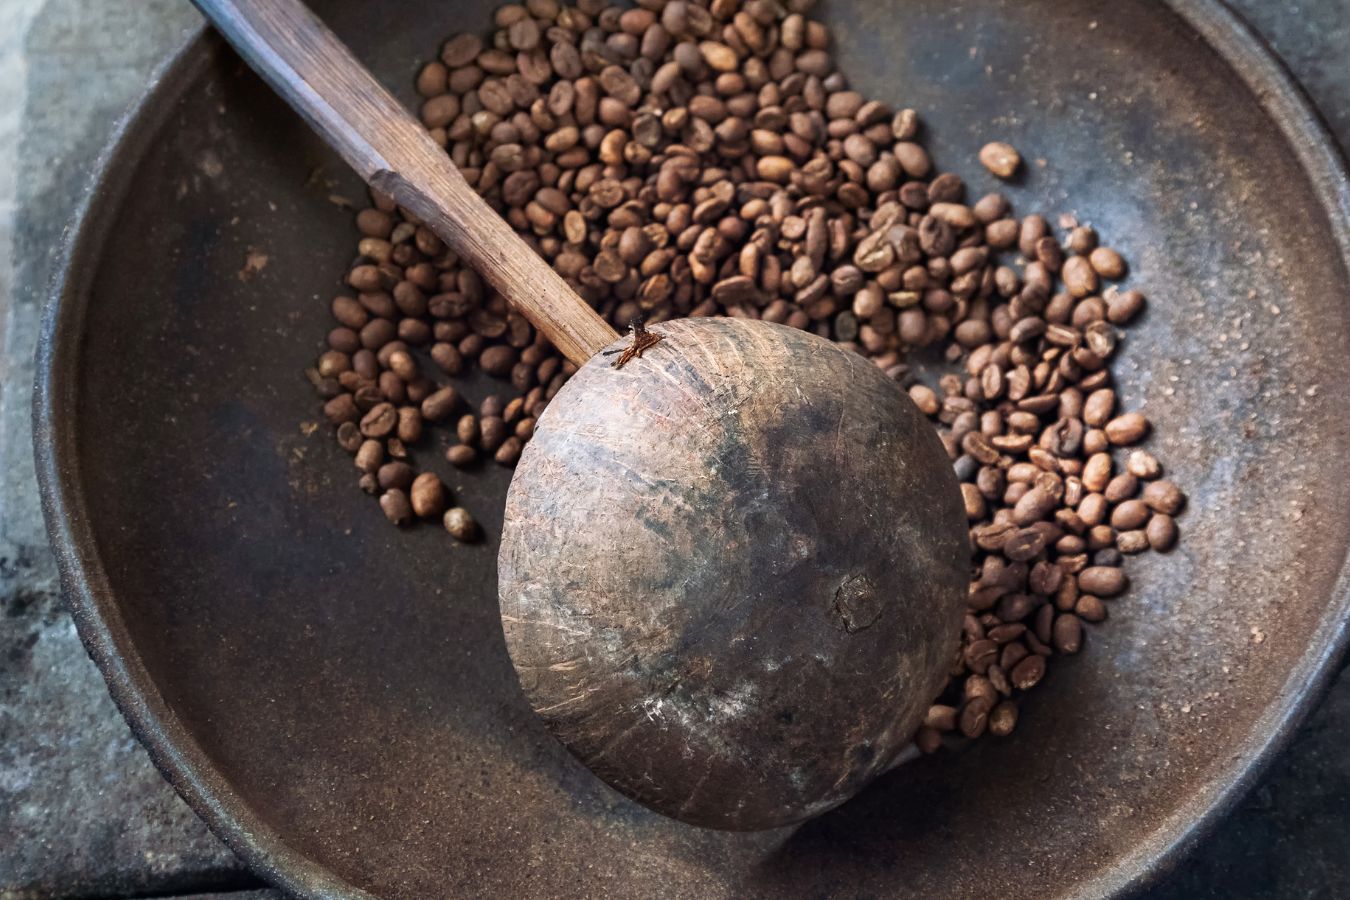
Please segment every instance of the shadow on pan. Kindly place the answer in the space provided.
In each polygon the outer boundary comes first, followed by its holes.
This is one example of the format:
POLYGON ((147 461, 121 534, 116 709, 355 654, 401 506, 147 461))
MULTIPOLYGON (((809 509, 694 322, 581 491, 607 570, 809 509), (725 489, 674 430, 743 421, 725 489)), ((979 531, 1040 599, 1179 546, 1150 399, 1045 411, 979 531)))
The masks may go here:
MULTIPOLYGON (((493 544, 454 546, 435 527, 397 533, 354 487, 350 461, 328 438, 303 372, 327 331, 327 303, 350 259, 354 231, 337 198, 361 199, 362 186, 216 40, 198 36, 163 71, 107 156, 70 246, 39 354, 35 436, 49 526, 79 631, 122 709, 162 770, 214 829, 265 878, 307 896, 566 895, 632 897, 1099 895, 1129 893, 1167 867, 1248 785, 1316 698, 1344 644, 1350 489, 1339 462, 1350 453, 1350 391, 1341 362, 1350 353, 1347 180, 1322 128, 1285 74, 1217 2, 968 1, 826 2, 843 69, 866 94, 921 110, 938 163, 965 176, 976 195, 995 188, 973 158, 985 140, 1010 139, 1033 164, 1009 194, 1019 212, 1077 213, 1130 259, 1150 310, 1129 333, 1117 371, 1125 399, 1154 418, 1153 450, 1192 497, 1178 551, 1129 563, 1133 587, 1081 656, 1062 662, 1025 705, 1016 735, 903 767, 844 807, 795 830, 736 836, 684 827, 635 807, 599 784, 546 735, 521 699, 499 634, 493 544), (249 255, 268 257, 261 272, 241 278, 249 255)), ((488 23, 489 4, 315 4, 378 75, 410 101, 412 75, 451 30, 488 23)), ((491 468, 465 475, 442 470, 458 497, 496 535, 508 474, 491 468)))

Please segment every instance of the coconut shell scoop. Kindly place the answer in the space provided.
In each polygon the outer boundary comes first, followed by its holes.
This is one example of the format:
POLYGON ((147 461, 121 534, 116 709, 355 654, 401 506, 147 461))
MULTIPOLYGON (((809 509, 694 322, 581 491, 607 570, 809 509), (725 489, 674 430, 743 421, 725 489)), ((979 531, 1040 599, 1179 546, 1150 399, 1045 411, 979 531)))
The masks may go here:
POLYGON ((885 770, 908 744, 943 682, 957 644, 970 563, 964 513, 952 467, 932 429, 900 389, 867 360, 810 333, 742 318, 665 321, 620 337, 469 187, 444 152, 317 19, 295 0, 197 0, 197 4, 241 54, 370 184, 416 215, 581 368, 548 406, 521 458, 508 495, 499 563, 499 595, 506 643, 528 701, 567 748, 610 785, 655 810, 697 825, 750 831, 798 822, 840 804, 885 770))

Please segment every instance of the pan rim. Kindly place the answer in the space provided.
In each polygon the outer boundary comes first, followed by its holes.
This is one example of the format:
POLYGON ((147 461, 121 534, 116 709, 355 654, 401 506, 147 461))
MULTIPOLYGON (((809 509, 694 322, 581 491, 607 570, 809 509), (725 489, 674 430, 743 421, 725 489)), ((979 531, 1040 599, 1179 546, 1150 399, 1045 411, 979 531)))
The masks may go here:
MULTIPOLYGON (((140 154, 197 75, 225 51, 224 43, 202 25, 153 74, 144 93, 118 123, 97 162, 67 232, 43 310, 33 396, 33 442, 42 508, 65 599, 83 644, 103 676, 117 707, 160 771, 208 826, 252 871, 288 893, 317 898, 364 898, 371 897, 289 844, 240 797, 169 708, 143 664, 123 620, 98 552, 84 502, 77 457, 75 418, 61 413, 74 407, 76 380, 63 375, 77 371, 91 273, 140 154)), ((1075 897, 1137 896, 1178 864, 1255 785, 1328 690, 1350 642, 1350 561, 1342 560, 1339 575, 1307 650, 1290 669, 1279 692, 1229 761, 1131 849, 1117 866, 1075 886, 1075 897)), ((1322 207, 1343 260, 1350 269, 1350 183, 1344 158, 1322 117, 1281 59, 1223 0, 1168 0, 1163 4, 1212 49, 1257 100, 1295 154, 1322 207)))

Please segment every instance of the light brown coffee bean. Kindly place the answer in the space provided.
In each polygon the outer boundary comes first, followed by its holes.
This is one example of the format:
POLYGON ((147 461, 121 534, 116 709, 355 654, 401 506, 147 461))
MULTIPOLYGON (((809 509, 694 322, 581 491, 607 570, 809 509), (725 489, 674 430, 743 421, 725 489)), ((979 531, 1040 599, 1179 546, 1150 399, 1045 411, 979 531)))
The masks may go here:
POLYGON ((407 494, 401 489, 393 488, 380 495, 379 502, 381 508, 390 522, 396 525, 405 525, 411 523, 413 516, 413 510, 407 494))
POLYGON ((983 146, 979 152, 979 161, 990 173, 1001 179, 1010 179, 1016 174, 1021 165, 1021 157, 1017 150, 1010 144, 1003 142, 992 142, 983 146))
POLYGON ((460 507, 454 507, 445 511, 442 521, 446 530, 455 540, 465 543, 473 542, 479 538, 480 530, 477 523, 468 511, 460 507))
POLYGON ((1178 529, 1173 516, 1163 513, 1155 513, 1149 521, 1145 530, 1145 534, 1149 547, 1158 552, 1168 552, 1175 546, 1178 536, 1178 529))
POLYGON ((1085 569, 1077 575, 1078 586, 1085 592, 1103 598, 1115 597, 1124 591, 1128 582, 1123 571, 1117 567, 1093 566, 1085 569))
POLYGON ((1148 483, 1144 488, 1142 500, 1151 510, 1171 516, 1178 515, 1185 503, 1185 495, 1175 483, 1169 480, 1159 480, 1148 483))
POLYGON ((435 518, 440 516, 445 508, 446 496, 443 483, 434 473, 424 472, 415 478, 409 492, 411 507, 417 516, 423 518, 435 518))
POLYGON ((1111 444, 1118 446, 1127 446, 1138 442, 1146 437, 1150 429, 1149 421, 1141 413, 1131 412, 1119 416, 1107 422, 1104 428, 1107 438, 1111 444))

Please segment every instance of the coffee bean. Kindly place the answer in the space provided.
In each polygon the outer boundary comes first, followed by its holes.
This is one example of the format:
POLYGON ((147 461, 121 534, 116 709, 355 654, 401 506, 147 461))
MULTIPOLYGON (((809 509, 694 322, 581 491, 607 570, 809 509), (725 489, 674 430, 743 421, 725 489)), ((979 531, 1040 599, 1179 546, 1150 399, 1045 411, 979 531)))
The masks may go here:
POLYGON ((387 402, 380 402, 373 406, 360 420, 360 429, 362 434, 368 438, 382 438, 391 434, 397 425, 398 415, 394 406, 387 402))
POLYGON ((1002 142, 991 142, 982 147, 979 153, 979 161, 990 173, 1001 179, 1010 179, 1015 175, 1021 164, 1021 158, 1017 150, 1009 144, 1002 142))
POLYGON ((1114 294, 1108 293, 1106 299, 1108 320, 1114 325, 1124 325, 1131 321, 1142 309, 1144 304, 1143 295, 1138 291, 1130 290, 1114 294))
POLYGON ((444 421, 459 405, 459 399, 457 391, 452 387, 445 387, 436 391, 424 399, 421 404, 421 416, 432 423, 444 421))
POLYGON ((1104 428, 1107 438, 1111 444, 1118 446, 1126 446, 1136 443, 1146 437, 1149 431, 1149 422, 1144 416, 1138 413, 1130 412, 1117 417, 1107 422, 1104 428))
POLYGON ((1072 613, 1064 613, 1055 618, 1053 628, 1053 645, 1057 652, 1068 654, 1074 654, 1080 650, 1082 642, 1082 625, 1078 617, 1072 613))
POLYGON ((1061 276, 1065 286, 1071 296, 1078 298, 1083 298, 1095 293, 1098 287, 1098 279, 1097 274, 1086 258, 1079 256, 1073 256, 1066 260, 1061 271, 1061 276))
POLYGON ((1178 530, 1173 516, 1163 513, 1155 513, 1149 521, 1145 530, 1145 534, 1148 545, 1157 552, 1168 552, 1175 546, 1178 536, 1178 530))
POLYGON ((1149 509, 1142 500, 1132 499, 1120 503, 1112 512, 1110 520, 1112 526, 1118 530, 1125 531, 1141 528, 1148 520, 1151 514, 1149 509))
POLYGON ((990 734, 1000 737, 1005 737, 1011 734, 1016 726, 1018 715, 1018 706, 1012 700, 1003 700, 989 713, 988 724, 988 730, 990 734))
POLYGON ((485 416, 480 419, 480 444, 486 452, 494 453, 501 447, 507 436, 507 424, 500 416, 485 416))
POLYGON ((407 494, 402 489, 392 488, 380 495, 379 503, 389 521, 396 525, 405 525, 411 523, 413 516, 413 510, 407 494))
POLYGON ((993 701, 982 697, 978 697, 967 702, 962 708, 959 719, 959 727, 962 734, 968 738, 976 738, 983 734, 988 724, 988 716, 994 705, 993 701))
POLYGON ((1117 567, 1092 566, 1079 573, 1077 578, 1079 586, 1084 592, 1101 597, 1115 597, 1124 591, 1127 581, 1123 571, 1117 567))
POLYGON ((1144 480, 1151 480, 1160 477, 1162 473, 1161 465, 1153 455, 1147 451, 1140 449, 1131 451, 1127 458, 1126 469, 1138 478, 1144 480))
POLYGON ((354 461, 357 468, 364 473, 371 473, 376 471, 382 463, 384 455, 384 446, 379 440, 369 439, 361 443, 355 455, 354 461))
POLYGON ((382 490, 397 488, 405 491, 412 485, 415 475, 411 466, 405 462, 396 460, 380 466, 377 472, 377 483, 382 490))
POLYGON ((443 518, 443 524, 446 530, 455 540, 465 543, 474 542, 480 535, 480 531, 476 522, 468 511, 460 507, 453 507, 445 512, 443 518))
POLYGON ((1081 620, 1093 623, 1104 621, 1108 614, 1105 604, 1096 596, 1084 594, 1077 599, 1074 609, 1075 613, 1081 620))
POLYGON ((446 505, 446 496, 444 486, 438 476, 428 471, 416 476, 412 483, 409 494, 412 511, 421 518, 434 518, 440 516, 446 505))
POLYGON ((1110 280, 1117 280, 1123 278, 1126 272, 1125 262, 1119 253, 1112 249, 1105 247, 1098 247, 1090 251, 1088 259, 1091 266, 1100 277, 1110 280))
POLYGON ((513 466, 518 461, 522 447, 521 439, 513 435, 504 439, 494 454, 494 460, 499 464, 505 466, 513 466))
POLYGON ((1014 686, 1019 690, 1025 691, 1030 689, 1038 683, 1044 675, 1046 666, 1044 657, 1034 654, 1026 657, 1013 668, 1009 674, 1014 686))
POLYGON ((462 444, 451 446, 446 452, 446 460, 460 469, 470 465, 475 461, 477 454, 473 447, 462 444))
POLYGON ((1120 553, 1133 555, 1150 549, 1149 541, 1144 530, 1138 529, 1136 530, 1122 531, 1116 535, 1116 548, 1120 553))
POLYGON ((1167 480, 1157 480, 1145 485, 1142 497, 1143 502, 1152 510, 1171 516, 1178 515, 1185 503, 1185 496, 1180 489, 1174 482, 1167 480))

